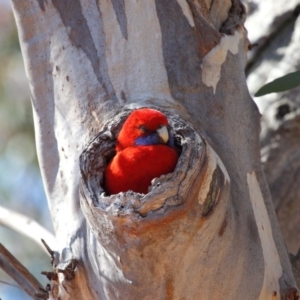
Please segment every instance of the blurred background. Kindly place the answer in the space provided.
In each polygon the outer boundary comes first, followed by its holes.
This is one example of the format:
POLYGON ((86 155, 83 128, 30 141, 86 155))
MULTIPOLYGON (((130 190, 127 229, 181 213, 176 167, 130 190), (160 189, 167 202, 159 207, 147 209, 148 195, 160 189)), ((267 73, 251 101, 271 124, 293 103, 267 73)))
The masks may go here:
MULTIPOLYGON (((28 216, 34 219, 50 231, 53 231, 36 155, 32 111, 28 84, 21 55, 15 23, 12 12, 10 1, 6 0, 0 0, 0 205, 28 216)), ((41 271, 51 271, 50 258, 36 243, 17 233, 0 225, 0 242, 17 258, 45 285, 47 281, 44 275, 40 275, 41 271)), ((2 283, 5 282, 15 284, 0 268, 0 300, 25 300, 30 299, 21 289, 2 283)))
MULTIPOLYGON (((30 217, 52 232, 53 230, 36 156, 34 133, 30 95, 20 50, 16 28, 9 0, 0 0, 0 206, 19 212, 30 217)), ((262 128, 261 139, 263 164, 281 227, 289 252, 296 254, 300 244, 300 213, 300 189, 300 149, 299 145, 300 133, 300 87, 290 91, 269 95, 255 99, 262 115, 262 128)), ((246 25, 249 38, 254 47, 248 54, 248 62, 246 69, 247 79, 251 96, 264 84, 290 72, 300 69, 300 20, 299 16, 300 8, 299 0, 263 0, 243 0, 247 8, 248 14, 246 25)), ((50 259, 43 249, 34 242, 11 230, 0 225, 0 241, 16 257, 46 286, 47 280, 39 272, 51 270, 50 259)), ((0 270, 0 300, 29 300, 30 298, 18 288, 10 285, 15 283, 0 270)))

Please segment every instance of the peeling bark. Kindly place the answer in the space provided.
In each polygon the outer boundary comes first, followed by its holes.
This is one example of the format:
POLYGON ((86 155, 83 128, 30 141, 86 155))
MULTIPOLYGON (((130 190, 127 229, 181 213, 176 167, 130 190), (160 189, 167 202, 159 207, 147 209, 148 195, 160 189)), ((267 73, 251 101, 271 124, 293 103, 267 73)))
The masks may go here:
POLYGON ((239 299, 243 294, 243 299, 297 299, 298 293, 260 162, 259 143, 260 115, 248 92, 244 72, 246 53, 249 43, 243 26, 245 11, 240 1, 153 1, 89 1, 85 0, 53 1, 13 1, 27 73, 31 86, 39 160, 58 242, 51 293, 54 299, 239 299), (107 197, 102 187, 105 166, 114 153, 115 138, 129 112, 139 107, 154 107, 166 113, 181 151, 178 164, 174 172, 155 179, 146 195, 129 192, 107 197), (208 72, 214 79, 213 84, 208 84, 205 76, 208 72), (212 67, 216 51, 219 59, 216 68, 212 67))

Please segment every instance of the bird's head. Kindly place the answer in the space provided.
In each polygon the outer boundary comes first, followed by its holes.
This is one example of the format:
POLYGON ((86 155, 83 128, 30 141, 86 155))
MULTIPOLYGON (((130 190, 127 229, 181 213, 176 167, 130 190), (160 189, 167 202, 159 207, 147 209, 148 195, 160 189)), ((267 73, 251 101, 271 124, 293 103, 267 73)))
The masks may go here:
POLYGON ((170 138, 168 128, 167 129, 168 123, 167 117, 159 111, 153 109, 145 108, 135 110, 131 113, 124 123, 122 128, 118 136, 116 150, 120 151, 128 147, 135 146, 145 145, 166 144, 170 142, 170 138))

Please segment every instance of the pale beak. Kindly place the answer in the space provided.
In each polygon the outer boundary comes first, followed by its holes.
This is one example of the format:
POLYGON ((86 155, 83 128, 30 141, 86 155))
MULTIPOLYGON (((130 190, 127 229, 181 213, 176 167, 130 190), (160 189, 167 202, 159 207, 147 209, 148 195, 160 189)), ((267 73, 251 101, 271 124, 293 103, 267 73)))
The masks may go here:
POLYGON ((169 135, 168 130, 166 126, 163 126, 157 130, 157 132, 160 138, 163 143, 167 143, 169 139, 169 135))

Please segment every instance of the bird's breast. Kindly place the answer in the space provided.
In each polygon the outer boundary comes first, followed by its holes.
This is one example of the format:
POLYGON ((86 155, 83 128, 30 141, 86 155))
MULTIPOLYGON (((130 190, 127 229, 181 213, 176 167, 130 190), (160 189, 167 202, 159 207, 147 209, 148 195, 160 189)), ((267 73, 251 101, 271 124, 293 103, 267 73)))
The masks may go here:
POLYGON ((105 188, 107 193, 114 194, 131 190, 135 192, 147 193, 149 187, 153 178, 173 172, 176 166, 178 158, 178 154, 174 149, 164 145, 153 145, 147 146, 129 147, 117 153, 105 170, 105 188))

